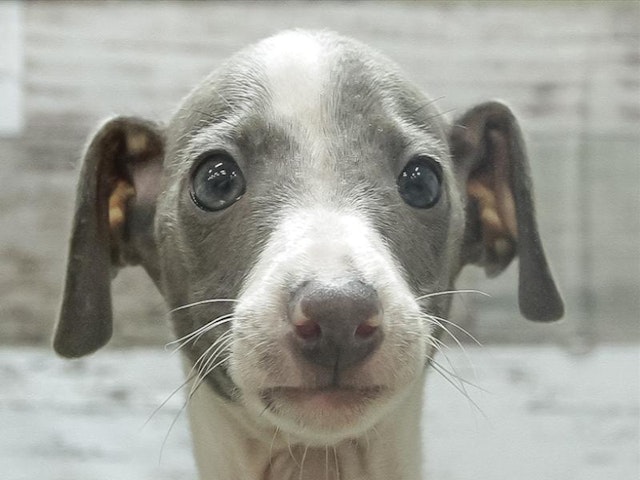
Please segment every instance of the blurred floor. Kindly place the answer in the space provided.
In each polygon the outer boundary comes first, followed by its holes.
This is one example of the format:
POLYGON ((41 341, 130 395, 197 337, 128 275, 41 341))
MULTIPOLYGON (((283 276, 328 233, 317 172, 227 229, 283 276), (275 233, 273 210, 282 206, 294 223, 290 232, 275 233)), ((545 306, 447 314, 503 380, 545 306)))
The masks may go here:
MULTIPOLYGON (((465 386, 476 408, 456 388, 432 371, 427 383, 424 425, 427 479, 433 480, 637 480, 640 476, 639 410, 638 399, 640 350, 636 347, 605 347, 588 356, 571 356, 549 347, 469 347, 466 355, 456 350, 437 360, 487 392, 465 386)), ((0 426, 0 479, 9 480, 175 480, 195 477, 184 413, 172 429, 171 425, 184 403, 180 394, 172 397, 156 414, 152 414, 182 381, 178 358, 156 348, 102 352, 89 359, 71 362, 55 359, 42 350, 7 348, 0 352, 0 426)))

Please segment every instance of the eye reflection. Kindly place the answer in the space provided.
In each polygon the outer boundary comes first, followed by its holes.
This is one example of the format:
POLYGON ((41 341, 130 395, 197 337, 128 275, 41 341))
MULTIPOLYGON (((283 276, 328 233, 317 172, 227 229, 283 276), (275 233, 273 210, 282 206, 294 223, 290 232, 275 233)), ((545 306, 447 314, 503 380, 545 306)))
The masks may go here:
POLYGON ((192 176, 191 198, 198 207, 206 211, 218 211, 227 208, 237 201, 246 192, 246 183, 240 168, 230 155, 223 153, 216 153, 204 157, 192 176))
POLYGON ((397 179, 398 190, 405 203, 413 207, 423 209, 431 208, 437 204, 440 197, 442 188, 441 171, 440 166, 431 157, 423 156, 418 156, 409 161, 397 179))

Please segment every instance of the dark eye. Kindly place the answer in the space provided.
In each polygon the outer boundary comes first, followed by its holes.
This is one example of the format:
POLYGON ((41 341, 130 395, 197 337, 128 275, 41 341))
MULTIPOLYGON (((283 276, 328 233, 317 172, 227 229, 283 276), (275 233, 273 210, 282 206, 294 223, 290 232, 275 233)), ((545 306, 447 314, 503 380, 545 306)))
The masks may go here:
POLYGON ((207 211, 216 211, 224 209, 236 202, 246 192, 246 185, 244 177, 239 167, 230 155, 223 153, 214 153, 205 156, 195 170, 192 177, 191 198, 198 207, 207 211))
POLYGON ((433 207, 439 200, 441 193, 442 174, 440 166, 432 158, 425 156, 418 156, 409 161, 397 179, 398 191, 405 202, 412 207, 424 209, 433 207))

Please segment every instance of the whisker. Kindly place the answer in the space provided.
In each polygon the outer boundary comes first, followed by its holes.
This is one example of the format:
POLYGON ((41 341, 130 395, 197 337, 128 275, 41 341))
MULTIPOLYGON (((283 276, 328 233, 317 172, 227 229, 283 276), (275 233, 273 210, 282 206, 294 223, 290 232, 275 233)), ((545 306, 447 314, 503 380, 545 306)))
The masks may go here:
POLYGON ((451 348, 443 342, 437 338, 429 335, 428 339, 431 344, 437 352, 444 356, 452 370, 457 373, 457 371, 449 357, 445 351, 451 348))
POLYGON ((208 367, 212 359, 217 355, 221 348, 224 348, 227 342, 232 342, 232 337, 231 332, 225 332, 225 334, 221 335, 216 341, 203 352, 194 364, 195 371, 197 376, 200 376, 208 367))
POLYGON ((168 311, 168 314, 174 313, 182 310, 206 304, 230 302, 239 302, 235 299, 206 299, 208 300, 203 300, 180 306, 168 311))
MULTIPOLYGON (((250 356, 252 355, 260 348, 270 344, 270 340, 266 339, 256 343, 246 354, 246 356, 250 356)), ((261 336, 260 334, 257 334, 256 337, 261 336)), ((251 338, 249 337, 244 337, 244 339, 251 338)))
POLYGON ((489 391, 478 385, 466 379, 459 374, 450 360, 445 356, 447 362, 453 371, 449 370, 440 363, 435 361, 433 358, 429 358, 429 361, 436 364, 439 368, 449 375, 457 380, 461 384, 468 385, 477 389, 485 393, 490 393, 489 391))
POLYGON ((212 357, 215 357, 223 346, 225 344, 230 340, 233 340, 233 333, 231 330, 227 330, 214 341, 200 356, 196 362, 196 366, 198 366, 198 370, 201 371, 206 368, 212 357), (207 355, 211 354, 208 360, 204 360, 207 355))
POLYGON ((229 359, 229 355, 226 355, 224 359, 214 364, 214 363, 230 345, 235 341, 230 337, 221 342, 216 351, 211 356, 198 370, 198 379, 192 388, 189 396, 191 397, 200 385, 205 381, 206 377, 218 367, 229 359))
POLYGON ((219 342, 217 341, 213 344, 218 346, 211 354, 208 360, 202 363, 199 369, 199 373, 201 374, 204 372, 210 371, 209 368, 217 359, 227 347, 231 345, 234 341, 233 336, 229 335, 219 342))
POLYGON ((197 390, 205 381, 207 376, 211 373, 217 368, 229 360, 229 356, 224 356, 226 357, 216 363, 209 369, 203 374, 199 376, 199 378, 197 382, 192 390, 189 395, 189 400, 197 390))
POLYGON ((432 358, 428 357, 431 363, 432 368, 448 383, 467 399, 468 402, 486 419, 488 419, 486 415, 474 400, 470 396, 464 389, 459 386, 453 381, 443 372, 439 366, 438 362, 435 362, 432 358))
POLYGON ((211 352, 219 345, 223 342, 232 337, 233 333, 230 329, 219 336, 199 357, 194 364, 193 368, 199 369, 205 361, 205 357, 211 352))
MULTIPOLYGON (((193 394, 206 379, 207 376, 212 373, 215 369, 229 360, 229 355, 225 355, 221 360, 216 362, 221 355, 222 354, 218 354, 213 357, 207 364, 206 370, 203 370, 199 373, 197 383, 195 383, 190 396, 193 394)), ((224 348, 228 347, 231 342, 233 341, 229 341, 227 345, 224 346, 224 348)))
POLYGON ((184 382, 172 391, 166 399, 162 401, 160 405, 156 407, 144 423, 142 427, 143 429, 147 425, 158 412, 172 399, 174 395, 175 395, 191 381, 191 378, 188 377, 184 382))
POLYGON ((423 300, 427 298, 444 295, 459 294, 477 294, 482 295, 488 297, 492 297, 487 293, 479 290, 469 289, 462 290, 454 290, 435 292, 423 295, 416 298, 415 299, 416 302, 423 300))
MULTIPOLYGON (((193 378, 198 379, 201 372, 202 365, 207 361, 205 359, 209 353, 215 349, 221 343, 232 337, 232 332, 228 331, 223 334, 210 346, 206 349, 194 363, 188 374, 188 378, 193 378)), ((194 389, 191 389, 190 397, 193 393, 194 389)))
MULTIPOLYGON (((211 348, 210 346, 205 353, 203 353, 187 375, 187 380, 174 391, 169 398, 191 382, 192 380, 196 382, 192 387, 183 404, 174 418, 163 440, 160 451, 159 460, 161 460, 163 452, 169 436, 172 430, 178 421, 180 416, 184 412, 193 396, 206 377, 206 375, 198 379, 199 375, 196 371, 197 365, 205 356, 211 348)), ((220 339, 217 339, 212 346, 214 346, 218 343, 220 339)), ((212 368, 215 368, 219 365, 217 364, 212 368)), ((232 340, 229 335, 228 340, 232 340)), ((162 404, 166 404, 167 400, 162 404)), ((230 333, 229 331, 224 333, 230 333)), ((211 369, 207 374, 210 373, 211 369)))
POLYGON ((476 343, 478 346, 483 347, 483 344, 474 336, 468 331, 456 323, 438 316, 430 315, 430 317, 439 321, 447 324, 457 328, 458 329, 476 343))
MULTIPOLYGON (((190 397, 185 399, 185 400, 172 421, 167 432, 164 437, 161 446, 158 459, 160 464, 165 446, 168 440, 170 434, 173 428, 177 422, 182 413, 186 408, 189 402, 190 397)), ((153 412, 151 416, 147 421, 148 422, 151 418, 154 415, 180 390, 186 386, 192 381, 194 373, 193 369, 188 373, 185 381, 169 395, 169 397, 153 412)))
MULTIPOLYGON (((451 369, 450 371, 441 364, 436 362, 434 358, 430 358, 430 362, 438 365, 444 372, 448 373, 451 377, 456 379, 464 391, 466 392, 465 384, 473 386, 483 391, 484 390, 480 387, 463 378, 458 372, 454 364, 444 350, 450 348, 448 346, 438 339, 434 337, 430 337, 432 344, 436 350, 438 352, 445 357, 447 363, 451 369)), ((475 366, 472 365, 474 378, 477 379, 477 375, 475 370, 475 366)))
POLYGON ((230 322, 234 320, 234 314, 227 314, 219 317, 190 333, 176 340, 171 341, 165 345, 165 351, 170 346, 178 344, 178 346, 170 353, 174 354, 185 346, 193 339, 194 343, 206 333, 216 327, 230 322))
POLYGON ((144 421, 143 427, 147 425, 152 419, 177 393, 191 382, 194 377, 195 373, 194 369, 192 368, 186 377, 187 377, 179 386, 172 391, 164 401, 162 401, 160 405, 156 407, 145 422, 144 421))
MULTIPOLYGON (((209 361, 214 362, 217 351, 212 355, 213 360, 210 358, 205 361, 209 353, 213 350, 223 345, 227 346, 231 344, 233 340, 231 329, 220 335, 205 351, 194 364, 186 376, 186 380, 169 394, 169 395, 151 414, 144 425, 146 425, 179 391, 192 382, 195 382, 190 391, 185 400, 172 421, 164 437, 159 454, 159 462, 161 461, 165 446, 172 431, 179 419, 182 413, 187 407, 195 392, 206 376, 205 374, 199 381, 200 369, 208 367, 209 361)), ((229 318, 221 318, 226 316, 222 316, 188 335, 186 337, 196 335, 204 328, 212 329, 216 326, 231 320, 231 315, 228 315, 229 318)), ((207 371, 207 374, 219 365, 217 363, 213 368, 207 371)), ((178 349, 183 346, 182 344, 178 349)))
POLYGON ((303 480, 303 471, 304 465, 306 458, 307 453, 309 446, 307 445, 304 450, 302 458, 300 467, 299 480, 303 480))
POLYGON ((329 480, 329 456, 328 445, 325 445, 325 480, 329 480))
POLYGON ((273 402, 269 402, 271 401, 267 402, 264 408, 263 408, 258 416, 261 417, 262 417, 267 410, 271 407, 272 403, 273 402))
POLYGON ((465 397, 469 399, 470 395, 467 390, 465 384, 461 381, 461 377, 451 372, 444 367, 438 362, 431 358, 430 361, 432 367, 437 367, 442 375, 446 374, 449 375, 449 379, 453 383, 454 378, 458 383, 458 389, 465 397))
MULTIPOLYGON (((214 362, 224 354, 234 342, 239 340, 233 337, 233 333, 229 331, 222 335, 203 353, 195 364, 198 368, 197 377, 199 377, 197 383, 191 391, 195 391, 210 373, 228 360, 231 352, 227 352, 225 358, 214 364, 214 362), (209 355, 209 357, 205 362, 204 358, 209 355), (218 347, 213 352, 212 351, 214 347, 218 347)), ((256 344, 246 355, 250 355, 258 348, 269 342, 263 341, 256 344)), ((262 336, 260 333, 253 333, 242 337, 243 341, 249 339, 262 336)))
POLYGON ((185 410, 188 404, 189 400, 187 398, 177 413, 172 421, 166 434, 165 435, 160 449, 158 462, 161 463, 163 453, 170 434, 179 419, 181 415, 185 410))
POLYGON ((457 337, 453 334, 451 330, 446 327, 439 321, 440 317, 435 316, 427 314, 427 318, 432 322, 437 325, 445 331, 454 341, 462 351, 468 363, 472 368, 475 378, 477 378, 477 374, 475 368, 475 366, 471 360, 469 356, 467 351, 457 337))
MULTIPOLYGON (((430 336, 428 341, 431 341, 433 346, 440 354, 444 356, 448 364, 456 375, 459 375, 458 371, 454 365, 450 358, 444 350, 450 350, 449 346, 437 338, 430 336)), ((474 364, 467 359, 469 364, 472 369, 473 376, 476 380, 478 378, 476 369, 474 364)), ((472 385, 470 382, 466 382, 472 385)))
POLYGON ((426 118, 425 121, 429 121, 439 117, 443 117, 447 115, 456 111, 458 109, 454 108, 452 108, 441 112, 439 112, 426 118))
POLYGON ((416 109, 409 113, 409 117, 414 115, 421 110, 429 106, 434 104, 439 101, 445 98, 445 96, 444 95, 428 101, 421 105, 416 109))
POLYGON ((440 318, 429 314, 425 314, 427 320, 433 324, 438 326, 441 328, 453 339, 463 352, 467 353, 462 344, 452 332, 440 322, 440 318))
POLYGON ((269 459, 269 463, 271 470, 273 467, 273 462, 272 464, 273 456, 273 449, 275 441, 279 432, 279 427, 276 426, 274 430, 274 434, 270 445, 269 459))
POLYGON ((438 338, 430 335, 429 334, 428 339, 432 344, 436 350, 444 355, 445 354, 444 349, 450 350, 450 346, 438 338))
POLYGON ((293 452, 289 434, 287 434, 287 440, 288 450, 290 454, 291 457, 298 467, 300 468, 300 464, 299 463, 295 457, 293 452))

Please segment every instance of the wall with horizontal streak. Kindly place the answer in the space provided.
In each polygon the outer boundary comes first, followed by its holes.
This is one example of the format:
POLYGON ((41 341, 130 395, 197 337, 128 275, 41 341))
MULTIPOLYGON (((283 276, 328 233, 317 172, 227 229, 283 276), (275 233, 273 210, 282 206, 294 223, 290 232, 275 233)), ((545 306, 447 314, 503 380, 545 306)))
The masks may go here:
MULTIPOLYGON (((542 327, 520 320, 515 304, 515 267, 499 279, 484 281, 481 271, 468 271, 460 286, 471 286, 490 292, 492 299, 467 297, 456 305, 456 319, 484 342, 562 342, 580 349, 598 341, 639 341, 637 315, 640 308, 639 134, 640 114, 640 9, 635 2, 508 2, 470 3, 392 2, 382 3, 174 2, 32 2, 20 4, 23 57, 22 84, 24 127, 21 133, 0 141, 0 342, 38 344, 48 341, 59 301, 78 158, 87 137, 101 119, 120 112, 167 120, 176 104, 201 77, 242 46, 287 27, 327 28, 361 39, 394 58, 420 86, 429 92, 449 116, 456 116, 478 101, 498 97, 513 106, 528 137, 543 237, 567 301, 567 318, 563 324, 542 327)), ((159 343, 169 338, 162 300, 141 271, 124 271, 115 281, 116 345, 159 343)))

